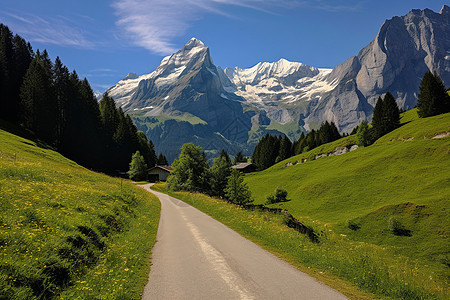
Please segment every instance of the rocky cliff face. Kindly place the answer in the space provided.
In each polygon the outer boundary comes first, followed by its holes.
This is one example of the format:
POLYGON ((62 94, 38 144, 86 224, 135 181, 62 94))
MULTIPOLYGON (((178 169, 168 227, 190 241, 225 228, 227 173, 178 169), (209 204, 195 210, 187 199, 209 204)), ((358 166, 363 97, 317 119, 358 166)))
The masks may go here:
POLYGON ((150 116, 153 121, 157 120, 160 124, 150 127, 143 127, 144 122, 136 122, 149 138, 153 139, 159 151, 167 153, 178 151, 183 143, 190 140, 200 141, 205 150, 220 150, 219 147, 230 149, 240 147, 246 144, 251 124, 252 113, 245 113, 242 104, 245 100, 228 89, 232 84, 222 70, 214 65, 208 48, 200 41, 193 37, 182 49, 170 56, 164 58, 156 70, 149 74, 138 77, 131 74, 106 91, 125 111, 142 120, 150 116), (223 147, 223 140, 229 141, 227 147, 223 147))
POLYGON ((316 123, 326 119, 339 125, 341 131, 349 131, 362 120, 371 118, 372 109, 378 97, 389 91, 396 97, 399 106, 405 109, 410 109, 414 107, 417 101, 418 88, 423 75, 427 70, 437 71, 446 85, 450 86, 450 10, 449 6, 444 6, 439 14, 428 9, 422 10, 413 10, 405 16, 392 18, 384 23, 375 39, 356 56, 349 59, 343 64, 336 67, 325 80, 338 83, 334 90, 325 96, 322 102, 312 109, 311 113, 305 120, 306 124, 316 123))

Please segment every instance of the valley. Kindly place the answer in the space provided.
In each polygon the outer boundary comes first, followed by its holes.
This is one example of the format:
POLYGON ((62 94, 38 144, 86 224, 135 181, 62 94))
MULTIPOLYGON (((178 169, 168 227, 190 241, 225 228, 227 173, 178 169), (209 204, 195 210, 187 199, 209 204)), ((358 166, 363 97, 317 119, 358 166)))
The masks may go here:
POLYGON ((359 51, 358 55, 349 58, 332 69, 323 69, 284 59, 274 62, 261 62, 247 69, 237 67, 224 69, 214 64, 210 50, 202 41, 192 38, 182 49, 163 59, 155 71, 139 76, 132 73, 106 91, 122 109, 130 114, 138 126, 151 140, 158 140, 155 151, 167 153, 170 161, 176 158, 182 145, 188 138, 202 147, 212 159, 222 148, 233 154, 239 151, 250 157, 258 140, 267 133, 287 136, 293 141, 297 140, 302 132, 318 129, 324 121, 334 122, 341 133, 349 133, 364 120, 370 121, 376 100, 388 91, 393 94, 400 108, 406 110, 412 109, 416 104, 420 79, 427 70, 434 70, 439 74, 446 86, 450 86, 450 8, 444 5, 439 13, 428 10, 413 10, 404 16, 386 20, 371 43, 359 51), (203 124, 192 129, 192 119, 203 124))

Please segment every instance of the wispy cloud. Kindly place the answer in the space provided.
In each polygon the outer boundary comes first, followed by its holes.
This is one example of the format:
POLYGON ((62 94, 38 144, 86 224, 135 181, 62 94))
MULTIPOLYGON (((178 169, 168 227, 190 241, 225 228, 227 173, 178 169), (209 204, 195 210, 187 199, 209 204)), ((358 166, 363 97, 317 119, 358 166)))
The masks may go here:
POLYGON ((92 78, 109 77, 116 77, 117 75, 117 71, 112 69, 106 68, 100 68, 96 69, 90 70, 85 74, 83 75, 86 77, 92 78))
POLYGON ((1 19, 5 19, 8 25, 12 26, 13 31, 22 35, 29 41, 64 46, 82 48, 93 48, 96 44, 87 38, 88 33, 79 26, 75 21, 62 16, 54 17, 42 17, 29 13, 20 12, 20 14, 9 12, 0 12, 1 19))
POLYGON ((227 13, 227 8, 231 6, 260 11, 273 14, 275 9, 285 9, 293 7, 302 7, 323 10, 332 12, 346 10, 354 10, 361 1, 353 0, 339 0, 335 1, 327 0, 311 0, 307 1, 295 0, 115 0, 112 5, 118 18, 117 25, 123 31, 124 35, 134 44, 149 50, 154 53, 164 55, 174 52, 176 48, 172 41, 176 37, 183 35, 193 22, 197 21, 203 14, 212 13, 222 15, 228 17, 234 17, 227 13))

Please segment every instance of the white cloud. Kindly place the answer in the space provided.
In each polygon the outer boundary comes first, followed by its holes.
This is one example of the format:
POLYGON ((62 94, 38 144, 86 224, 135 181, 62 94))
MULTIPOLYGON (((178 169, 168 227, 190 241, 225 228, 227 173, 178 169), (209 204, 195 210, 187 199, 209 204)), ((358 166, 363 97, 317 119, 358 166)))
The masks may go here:
POLYGON ((70 20, 65 17, 42 17, 29 13, 20 12, 20 15, 7 12, 0 12, 1 17, 6 20, 12 31, 16 32, 28 40, 34 42, 53 44, 63 46, 83 48, 94 48, 95 43, 86 38, 87 33, 80 28, 75 22, 70 20))
POLYGON ((336 1, 326 0, 311 0, 307 1, 295 0, 115 0, 112 5, 118 18, 117 25, 123 32, 124 36, 134 44, 149 50, 154 53, 164 55, 172 53, 176 50, 173 39, 186 33, 187 29, 204 14, 211 13, 232 17, 225 12, 225 7, 230 6, 241 7, 249 9, 262 11, 268 13, 273 13, 274 7, 278 10, 283 9, 288 9, 294 7, 304 7, 329 11, 352 10, 356 8, 361 1, 353 0, 348 1, 340 0, 336 1))

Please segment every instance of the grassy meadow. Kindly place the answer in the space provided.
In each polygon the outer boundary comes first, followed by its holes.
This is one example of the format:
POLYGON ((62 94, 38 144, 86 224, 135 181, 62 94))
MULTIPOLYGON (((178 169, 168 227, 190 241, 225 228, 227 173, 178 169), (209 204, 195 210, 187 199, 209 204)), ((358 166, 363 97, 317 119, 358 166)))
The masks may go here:
POLYGON ((154 244, 159 220, 160 204, 158 199, 128 181, 114 178, 87 170, 53 151, 39 147, 33 142, 0 129, 0 299, 139 299, 144 286, 147 282, 151 262, 149 257, 154 244))
MULTIPOLYGON (((277 188, 287 189, 290 201, 269 206, 284 208, 308 225, 314 226, 328 236, 332 232, 351 242, 358 242, 367 247, 385 250, 387 255, 398 260, 412 263, 415 267, 409 267, 404 271, 417 269, 417 273, 435 283, 434 290, 440 290, 448 296, 450 256, 450 242, 448 238, 450 230, 449 214, 450 202, 450 137, 434 138, 440 134, 450 132, 450 114, 421 119, 417 118, 416 109, 403 114, 401 127, 381 138, 373 145, 359 149, 341 156, 327 157, 288 167, 285 166, 288 161, 295 162, 304 157, 312 157, 311 153, 306 153, 280 163, 265 171, 246 176, 246 181, 251 189, 257 204, 265 203, 267 196, 277 188)), ((324 146, 327 150, 321 153, 331 152, 336 143, 344 142, 347 138, 324 146)), ((320 149, 314 149, 315 154, 320 154, 320 149)))
MULTIPOLYGON (((284 225, 284 215, 255 211, 247 211, 226 202, 199 194, 179 193, 170 193, 203 211, 241 234, 296 266, 354 299, 366 298, 417 299, 449 299, 449 250, 450 150, 450 137, 433 139, 437 135, 450 131, 450 114, 423 119, 418 119, 415 110, 404 113, 402 120, 403 126, 378 140, 375 144, 340 156, 327 157, 287 167, 285 163, 299 161, 303 158, 311 158, 318 154, 332 152, 336 147, 354 144, 354 136, 347 137, 282 162, 264 171, 246 175, 246 182, 252 191, 256 204, 265 204, 267 196, 277 188, 288 190, 288 202, 269 205, 286 209, 298 219, 320 234, 320 243, 314 244, 305 236, 284 225)), ((162 184, 154 188, 167 192, 162 184)))

